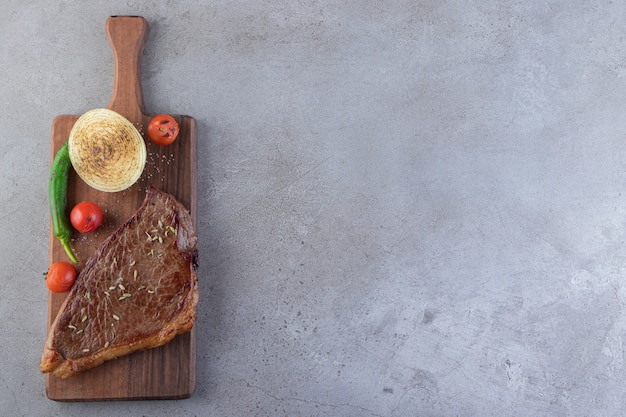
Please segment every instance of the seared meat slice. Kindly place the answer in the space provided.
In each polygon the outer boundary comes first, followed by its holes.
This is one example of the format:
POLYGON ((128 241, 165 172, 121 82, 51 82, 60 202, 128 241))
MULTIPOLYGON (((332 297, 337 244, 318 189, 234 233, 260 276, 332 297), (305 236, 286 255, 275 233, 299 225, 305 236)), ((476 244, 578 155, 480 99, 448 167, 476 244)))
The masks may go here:
POLYGON ((136 351, 161 346, 173 339, 176 335, 190 331, 195 320, 198 297, 198 283, 195 271, 197 266, 197 239, 189 212, 173 196, 150 187, 141 206, 135 214, 106 240, 84 267, 51 326, 44 348, 40 367, 42 372, 65 378, 114 358, 136 351))

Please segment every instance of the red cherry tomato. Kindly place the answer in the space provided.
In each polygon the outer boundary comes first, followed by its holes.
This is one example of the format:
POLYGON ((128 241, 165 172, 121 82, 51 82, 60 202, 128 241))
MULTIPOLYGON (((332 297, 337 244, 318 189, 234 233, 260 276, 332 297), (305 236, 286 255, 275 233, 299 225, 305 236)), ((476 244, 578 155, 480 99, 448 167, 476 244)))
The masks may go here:
POLYGON ((49 290, 56 293, 61 293, 69 290, 75 282, 77 274, 75 267, 71 264, 66 262, 56 262, 51 265, 46 275, 46 284, 49 290))
POLYGON ((76 205, 70 212, 70 220, 73 227, 81 233, 87 233, 95 231, 102 223, 103 219, 103 215, 101 210, 97 204, 89 201, 85 201, 76 205))
POLYGON ((154 117, 150 122, 148 128, 148 135, 151 141, 159 145, 169 145, 175 141, 179 132, 179 126, 175 119, 171 116, 166 114, 161 114, 154 117))

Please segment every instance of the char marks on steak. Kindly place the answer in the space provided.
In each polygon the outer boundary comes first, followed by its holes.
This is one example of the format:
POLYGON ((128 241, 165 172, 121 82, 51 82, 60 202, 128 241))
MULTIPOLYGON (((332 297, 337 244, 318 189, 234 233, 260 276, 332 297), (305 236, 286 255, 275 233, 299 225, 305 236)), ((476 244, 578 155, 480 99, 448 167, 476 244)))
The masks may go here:
POLYGON ((50 327, 40 366, 42 372, 64 378, 99 365, 105 361, 140 350, 161 346, 173 339, 176 335, 190 331, 195 320, 198 297, 198 283, 195 271, 197 266, 197 239, 189 212, 173 196, 150 187, 141 206, 133 216, 110 236, 87 262, 50 327))

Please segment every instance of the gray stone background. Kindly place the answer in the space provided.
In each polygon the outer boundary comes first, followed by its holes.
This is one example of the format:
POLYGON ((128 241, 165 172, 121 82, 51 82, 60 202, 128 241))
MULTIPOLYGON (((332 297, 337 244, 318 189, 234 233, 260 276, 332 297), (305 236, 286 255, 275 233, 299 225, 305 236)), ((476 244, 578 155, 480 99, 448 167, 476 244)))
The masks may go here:
POLYGON ((626 3, 618 1, 495 0, 391 1, 116 1, 98 2, 3 0, 0 24, 1 212, 0 343, 0 415, 5 416, 517 416, 622 416, 626 413, 624 352, 626 287, 626 116, 626 3), (76 114, 109 104, 114 64, 103 26, 108 15, 144 15, 151 26, 141 66, 146 110, 195 116, 199 130, 199 213, 201 300, 198 322, 198 384, 193 398, 179 401, 60 403, 47 400, 38 366, 46 331, 47 293, 41 274, 47 269, 49 239, 47 199, 51 122, 57 114, 76 114))

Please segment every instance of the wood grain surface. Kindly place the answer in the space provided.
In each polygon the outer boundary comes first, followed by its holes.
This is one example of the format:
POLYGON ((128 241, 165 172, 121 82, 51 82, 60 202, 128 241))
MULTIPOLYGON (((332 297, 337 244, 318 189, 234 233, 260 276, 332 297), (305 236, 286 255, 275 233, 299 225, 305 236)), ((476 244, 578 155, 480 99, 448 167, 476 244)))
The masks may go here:
MULTIPOLYGON (((172 145, 160 147, 148 140, 146 133, 151 116, 144 111, 140 72, 141 57, 148 31, 148 24, 144 18, 136 16, 112 16, 106 21, 105 31, 110 43, 115 62, 113 94, 107 108, 120 113, 133 123, 144 136, 148 153, 146 166, 142 176, 133 186, 124 191, 113 193, 100 192, 88 186, 72 171, 68 188, 68 209, 79 202, 87 200, 95 202, 103 209, 104 221, 99 231, 89 234, 73 234, 71 245, 80 261, 78 271, 107 237, 135 213, 143 200, 148 185, 152 185, 175 196, 190 210, 193 221, 196 226, 197 196, 197 137, 195 120, 190 116, 173 115, 180 125, 179 137, 172 145)), ((64 380, 46 374, 46 393, 51 400, 64 401, 132 400, 149 399, 177 399, 190 397, 195 389, 196 375, 196 332, 194 327, 190 333, 178 336, 165 346, 136 353, 110 361, 98 367, 64 380)), ((79 115, 59 115, 52 122, 51 160, 68 137, 71 129, 79 115)), ((48 329, 67 294, 48 293, 48 329)), ((66 253, 51 232, 49 262, 68 261, 66 253)))

